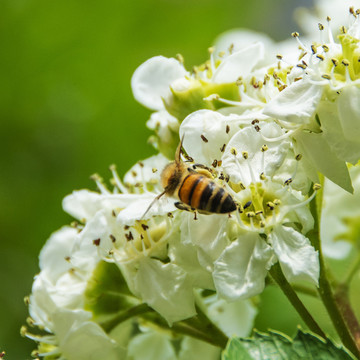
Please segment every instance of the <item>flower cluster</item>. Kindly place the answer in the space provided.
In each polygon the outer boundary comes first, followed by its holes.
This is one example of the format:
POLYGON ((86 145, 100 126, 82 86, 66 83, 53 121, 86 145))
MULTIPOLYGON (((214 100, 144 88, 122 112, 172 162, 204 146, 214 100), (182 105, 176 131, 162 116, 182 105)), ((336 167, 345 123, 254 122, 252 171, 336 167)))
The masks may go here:
MULTIPOLYGON (((36 276, 29 302, 30 322, 40 330, 35 334, 23 329, 25 335, 40 343, 35 355, 60 359, 184 359, 197 353, 210 359, 219 357, 219 348, 206 343, 206 331, 198 330, 197 340, 188 336, 195 321, 212 323, 217 334, 245 336, 250 332, 256 312, 253 297, 262 293, 271 267, 278 263, 288 282, 306 282, 317 286, 320 272, 318 254, 307 236, 315 224, 309 205, 321 188, 321 179, 343 189, 345 194, 354 192, 348 164, 356 164, 360 158, 360 12, 351 8, 351 25, 335 37, 329 23, 319 25, 318 39, 300 38, 298 33, 293 34, 293 44, 276 44, 260 34, 237 31, 224 34, 210 50, 210 60, 190 71, 185 69, 182 57, 170 58, 159 56, 149 59, 135 70, 131 83, 134 96, 139 102, 154 111, 146 124, 154 133, 150 140, 159 153, 135 164, 121 180, 114 165, 110 167, 112 178, 109 186, 97 175, 93 176, 99 192, 85 190, 75 191, 63 200, 63 209, 77 220, 71 226, 62 228, 51 236, 40 254, 40 273, 36 276), (237 209, 227 214, 198 211, 191 203, 175 206, 177 196, 164 196, 162 169, 172 160, 182 138, 180 161, 192 173, 202 174, 232 197, 237 209)), ((202 197, 216 205, 215 197, 202 197)), ((323 232, 330 228, 323 219, 323 232)), ((205 190, 197 190, 200 197, 205 190)))

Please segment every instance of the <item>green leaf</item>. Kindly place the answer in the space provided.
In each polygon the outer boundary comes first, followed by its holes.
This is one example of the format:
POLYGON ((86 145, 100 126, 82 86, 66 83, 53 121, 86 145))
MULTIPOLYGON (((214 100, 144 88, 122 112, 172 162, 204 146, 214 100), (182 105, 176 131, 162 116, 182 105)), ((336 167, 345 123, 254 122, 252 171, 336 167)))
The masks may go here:
POLYGON ((311 333, 304 332, 299 329, 294 339, 290 338, 284 334, 273 331, 266 333, 255 332, 252 338, 232 338, 229 342, 227 347, 222 354, 222 360, 355 360, 344 348, 338 347, 329 339, 324 340, 311 333))

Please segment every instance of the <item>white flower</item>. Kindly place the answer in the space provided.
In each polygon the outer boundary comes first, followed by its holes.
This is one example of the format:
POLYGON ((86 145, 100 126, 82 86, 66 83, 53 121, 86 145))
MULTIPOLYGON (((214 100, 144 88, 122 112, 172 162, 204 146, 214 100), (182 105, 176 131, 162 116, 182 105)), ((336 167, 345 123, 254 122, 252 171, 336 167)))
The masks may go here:
POLYGON ((88 279, 92 276, 92 271, 99 259, 87 246, 82 240, 78 230, 70 227, 64 227, 52 235, 40 253, 40 266, 41 272, 35 278, 30 299, 29 310, 33 324, 45 330, 48 334, 43 336, 35 335, 26 332, 25 335, 32 339, 41 342, 37 354, 43 356, 58 355, 60 359, 74 360, 97 359, 95 358, 117 359, 125 353, 95 322, 91 321, 92 313, 83 310, 84 294, 88 279))
POLYGON ((311 9, 302 7, 296 10, 295 14, 295 18, 303 30, 309 37, 314 35, 318 30, 318 24, 324 22, 327 18, 331 19, 330 24, 332 32, 337 33, 342 25, 347 25, 353 15, 350 15, 349 10, 350 7, 355 7, 354 10, 360 5, 358 0, 344 0, 340 1, 336 0, 314 0, 314 8, 311 9))
POLYGON ((60 360, 95 360, 101 358, 112 360, 117 360, 126 356, 126 351, 123 349, 103 331, 101 327, 91 320, 91 313, 83 310, 70 310, 57 308, 47 316, 52 317, 48 324, 47 330, 49 330, 55 335, 38 336, 27 334, 29 338, 40 342, 39 348, 36 352, 36 356, 55 356, 60 360))
POLYGON ((360 193, 360 166, 355 166, 350 169, 353 184, 355 189, 354 194, 349 194, 335 184, 328 180, 326 180, 324 186, 323 201, 320 232, 324 254, 330 258, 341 259, 345 258, 349 255, 352 248, 351 241, 357 240, 346 238, 345 234, 351 230, 346 222, 347 219, 355 219, 360 217, 359 199, 360 193))
MULTIPOLYGON (((248 126, 235 133, 228 142, 221 158, 222 166, 215 168, 220 173, 227 174, 230 178, 227 189, 239 204, 239 212, 229 218, 219 215, 201 216, 195 221, 188 215, 184 215, 182 230, 183 241, 189 241, 198 248, 198 258, 203 267, 212 272, 215 286, 220 296, 228 300, 235 300, 252 296, 261 292, 265 285, 265 278, 269 269, 278 260, 288 281, 306 280, 318 284, 319 266, 317 253, 304 235, 313 227, 313 220, 307 205, 312 198, 305 197, 291 185, 300 169, 291 165, 292 177, 283 177, 289 173, 284 163, 291 153, 295 162, 300 162, 300 157, 296 161, 289 139, 281 139, 283 132, 277 124, 265 123, 261 128, 261 133, 248 126), (266 143, 266 138, 278 138, 279 140, 266 143)), ((210 140, 198 150, 202 155, 206 163, 210 163, 213 155, 207 151, 206 146, 210 149, 216 141, 209 136, 210 140)), ((213 118, 216 128, 216 121, 222 122, 224 117, 218 116, 213 118)), ((191 141, 185 149, 191 154, 191 141)))
POLYGON ((141 326, 143 333, 134 336, 131 340, 128 347, 128 358, 134 360, 155 360, 159 359, 164 360, 195 360, 201 358, 205 358, 211 360, 218 360, 221 352, 220 348, 216 347, 202 341, 185 336, 182 339, 178 339, 178 350, 174 346, 174 339, 171 333, 166 331, 161 331, 160 329, 146 328, 145 326, 141 326))
POLYGON ((239 130, 240 126, 249 126, 254 119, 262 120, 267 118, 260 113, 246 112, 242 115, 231 114, 226 116, 211 110, 199 110, 186 117, 180 127, 180 138, 183 138, 183 145, 189 155, 198 163, 210 166, 216 160, 220 160, 227 144, 233 135, 239 130))
MULTIPOLYGON (((149 59, 136 70, 132 79, 132 87, 135 98, 145 106, 158 111, 166 110, 181 121, 188 115, 194 111, 202 109, 216 109, 233 105, 232 102, 238 102, 241 98, 237 82, 240 77, 248 79, 255 70, 259 68, 264 58, 264 44, 258 42, 226 55, 216 62, 212 50, 209 62, 196 68, 193 74, 188 74, 176 59, 170 59, 159 56, 149 59)), ((251 106, 258 105, 256 100, 251 106)))
POLYGON ((322 159, 317 159, 313 156, 308 159, 311 165, 333 181, 348 191, 352 191, 350 179, 346 172, 345 161, 355 163, 359 160, 360 148, 360 100, 360 75, 358 63, 358 58, 360 54, 359 41, 360 25, 358 15, 356 15, 348 31, 344 30, 342 34, 338 36, 339 42, 335 42, 332 33, 328 31, 328 41, 321 40, 320 44, 314 42, 309 49, 298 40, 303 51, 308 54, 294 69, 297 81, 288 84, 288 87, 268 103, 264 109, 264 113, 284 122, 284 126, 298 130, 293 136, 300 144, 307 135, 302 132, 316 133, 307 145, 311 152, 318 151, 310 148, 318 144, 327 142, 330 149, 322 152, 322 159), (329 169, 324 171, 322 164, 326 161, 329 169), (330 168, 335 169, 331 175, 330 168), (340 144, 346 144, 346 148, 340 144))
MULTIPOLYGON (((123 184, 112 167, 116 192, 110 193, 102 183, 98 184, 102 192, 96 196, 90 192, 72 193, 64 202, 64 206, 68 211, 81 217, 85 215, 82 210, 88 208, 87 203, 95 210, 98 205, 98 210, 91 218, 87 220, 86 225, 79 235, 83 249, 87 249, 91 255, 82 258, 85 263, 90 256, 116 263, 121 270, 131 291, 135 295, 162 315, 170 324, 195 315, 193 288, 195 278, 193 274, 189 274, 168 256, 178 253, 174 247, 180 247, 179 251, 185 250, 178 240, 178 227, 174 226, 174 220, 171 213, 175 208, 172 201, 164 197, 160 199, 155 199, 159 192, 159 181, 160 171, 154 171, 154 167, 162 167, 165 160, 161 155, 137 163, 125 176, 123 184), (129 193, 117 193, 122 189, 126 191, 137 191, 137 194, 129 193), (150 211, 144 213, 151 203, 150 211)), ((82 260, 75 252, 72 256, 72 262, 82 260)), ((181 258, 177 256, 177 262, 181 264, 181 258)), ((204 281, 209 283, 209 279, 205 277, 204 281)), ((182 265, 186 266, 190 262, 186 262, 182 265)), ((196 271, 196 263, 192 270, 196 271)))

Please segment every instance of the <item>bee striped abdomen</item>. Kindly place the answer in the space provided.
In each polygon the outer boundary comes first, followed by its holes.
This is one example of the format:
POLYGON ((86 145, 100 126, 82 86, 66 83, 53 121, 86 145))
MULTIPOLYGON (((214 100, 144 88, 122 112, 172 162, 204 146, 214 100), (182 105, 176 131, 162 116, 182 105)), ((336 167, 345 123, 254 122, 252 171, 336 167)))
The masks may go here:
POLYGON ((195 173, 186 176, 181 185, 178 192, 179 199, 184 203, 196 209, 205 211, 211 213, 228 213, 235 210, 236 206, 231 196, 221 187, 207 177, 195 173))

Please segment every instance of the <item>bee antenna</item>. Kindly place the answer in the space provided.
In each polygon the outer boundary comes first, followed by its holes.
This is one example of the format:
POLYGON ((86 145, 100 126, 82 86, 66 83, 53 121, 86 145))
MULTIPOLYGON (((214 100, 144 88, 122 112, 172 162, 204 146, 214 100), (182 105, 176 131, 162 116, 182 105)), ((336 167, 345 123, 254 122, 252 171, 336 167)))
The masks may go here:
POLYGON ((150 204, 145 212, 142 216, 140 220, 143 220, 145 216, 151 208, 155 203, 157 201, 165 194, 166 194, 166 188, 163 192, 156 196, 152 202, 150 204))
POLYGON ((175 159, 176 163, 180 163, 181 159, 181 150, 185 135, 184 133, 179 144, 176 150, 175 155, 175 159))

